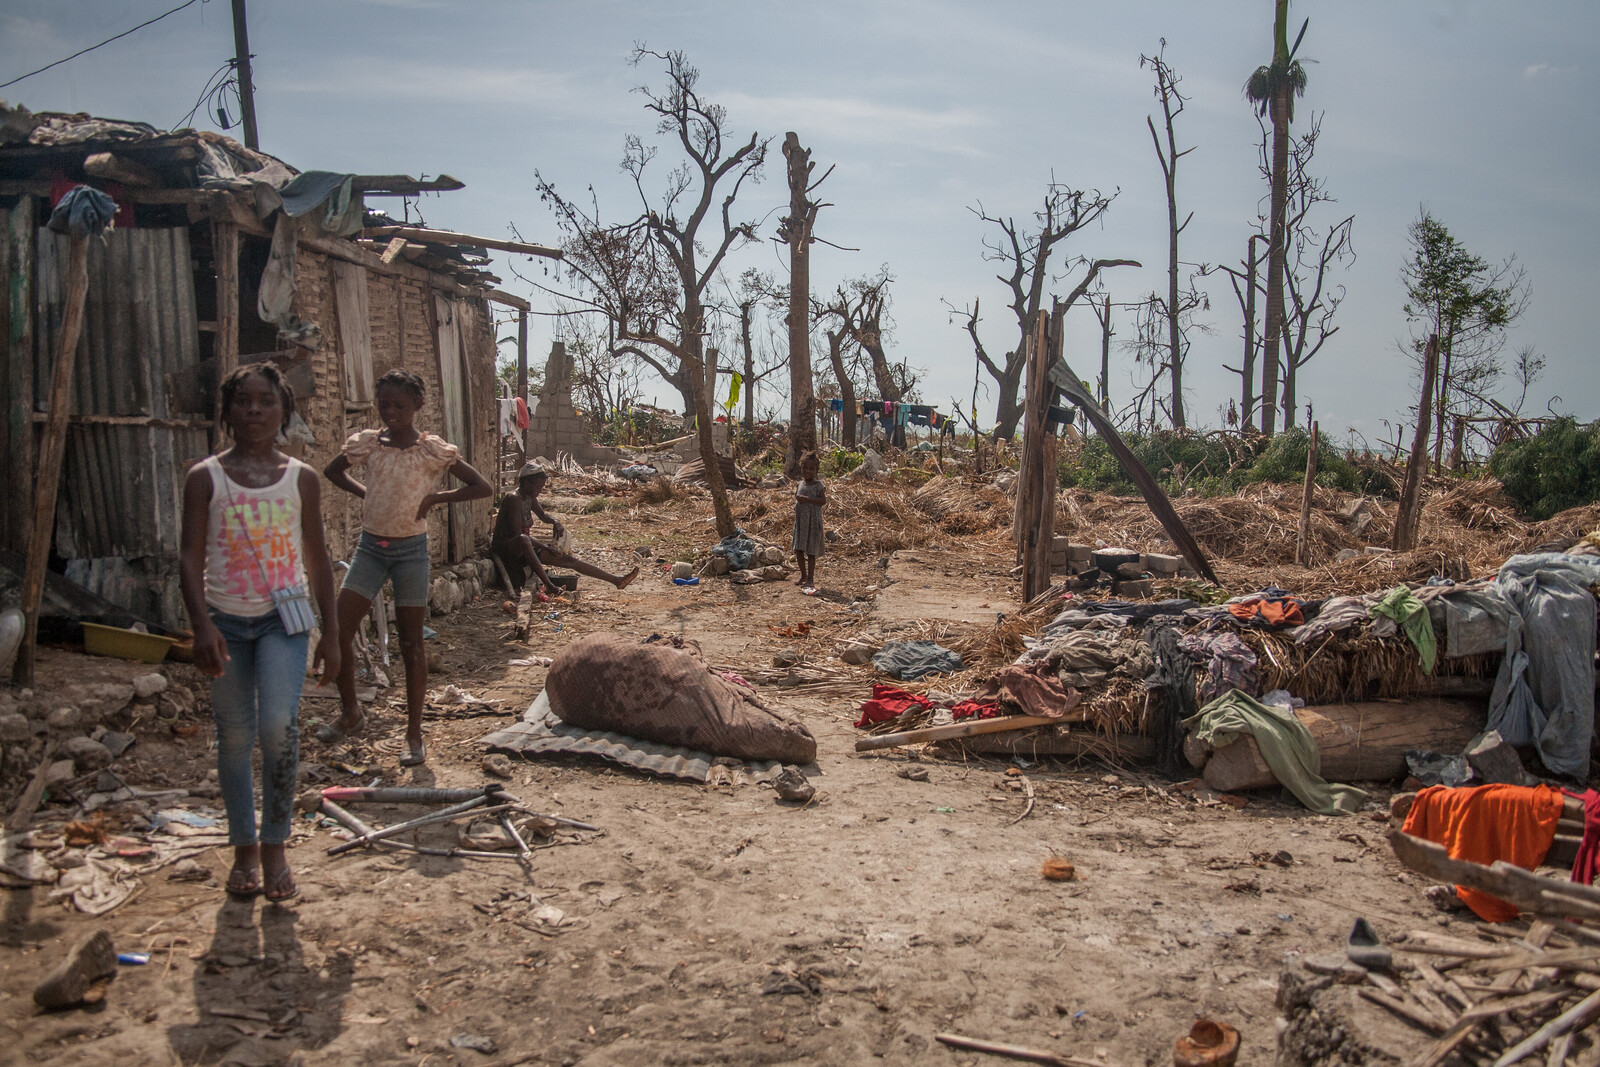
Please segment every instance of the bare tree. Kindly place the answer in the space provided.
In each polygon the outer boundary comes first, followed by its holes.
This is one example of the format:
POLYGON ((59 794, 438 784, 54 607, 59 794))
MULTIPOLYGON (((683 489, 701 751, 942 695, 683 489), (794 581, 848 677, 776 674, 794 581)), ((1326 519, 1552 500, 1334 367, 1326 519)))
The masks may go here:
POLYGON ((907 398, 916 387, 920 372, 903 361, 897 365, 888 360, 885 347, 889 328, 885 323, 890 302, 889 287, 895 279, 885 264, 877 274, 849 280, 837 286, 835 295, 823 305, 822 312, 836 317, 850 340, 856 344, 869 359, 874 384, 882 399, 889 402, 899 402, 907 398))
MULTIPOLYGON (((995 435, 999 439, 1012 439, 1023 412, 1019 397, 1026 360, 1026 342, 1031 326, 1038 316, 1047 284, 1053 280, 1049 262, 1056 246, 1103 216, 1117 194, 1104 195, 1098 190, 1073 190, 1052 179, 1047 186, 1040 210, 1033 214, 1033 227, 1019 225, 1013 216, 991 215, 981 203, 971 208, 978 218, 998 231, 998 235, 984 239, 985 260, 1005 264, 1008 272, 996 276, 1009 289, 1017 330, 1015 348, 1005 354, 1003 366, 990 358, 980 344, 974 355, 997 383, 998 391, 995 435)), ((1088 283, 1105 267, 1132 264, 1124 260, 1098 260, 1089 266, 1088 283)), ((1088 264, 1082 257, 1066 261, 1065 266, 1088 264)))
POLYGON ((1238 268, 1223 265, 1207 266, 1201 274, 1219 270, 1227 274, 1243 318, 1243 355, 1239 368, 1224 365, 1224 369, 1241 377, 1241 396, 1233 417, 1239 420, 1241 430, 1247 433, 1254 430, 1257 403, 1256 382, 1256 366, 1260 342, 1255 333, 1258 296, 1260 292, 1259 271, 1261 264, 1256 245, 1258 241, 1265 243, 1269 239, 1262 234, 1252 234, 1247 242, 1247 253, 1238 268))
POLYGON ((756 310, 767 306, 787 304, 787 289, 775 285, 771 277, 751 268, 742 273, 733 306, 739 325, 739 344, 743 359, 742 396, 744 409, 743 424, 748 431, 754 425, 756 394, 762 381, 786 367, 789 361, 787 354, 777 352, 769 344, 759 350, 753 339, 752 326, 756 310))
POLYGON ((686 378, 719 535, 731 536, 734 525, 714 445, 712 384, 705 373, 706 291, 732 248, 755 239, 755 222, 735 220, 732 210, 743 184, 757 175, 765 160, 767 143, 754 134, 743 144, 727 141, 726 109, 703 99, 698 91, 699 73, 680 51, 656 52, 640 46, 631 56, 635 65, 649 58, 663 63, 669 84, 662 93, 640 86, 646 109, 658 117, 656 132, 676 139, 684 159, 666 175, 659 191, 648 191, 644 179, 659 150, 636 135, 627 136, 622 164, 640 200, 641 213, 628 223, 601 224, 598 209, 583 211, 536 172, 536 184, 542 199, 553 208, 564 235, 569 267, 586 280, 590 307, 607 315, 617 326, 618 350, 628 350, 661 369, 686 378), (656 364, 652 350, 672 362, 656 364))
POLYGON ((816 411, 810 356, 810 252, 817 213, 822 205, 810 195, 833 168, 813 183, 811 177, 815 164, 810 161, 810 150, 802 147, 797 134, 791 131, 786 134, 782 149, 787 162, 787 175, 790 198, 789 213, 780 220, 778 239, 790 246, 790 278, 787 323, 789 338, 790 402, 791 415, 784 469, 790 478, 798 478, 800 457, 816 448, 816 411))
POLYGON ((1141 70, 1147 65, 1153 70, 1156 80, 1154 91, 1164 114, 1165 147, 1151 118, 1147 115, 1147 124, 1163 175, 1167 200, 1169 239, 1168 290, 1162 310, 1167 323, 1168 337, 1167 368, 1171 379, 1170 398, 1170 416, 1174 429, 1185 429, 1182 375, 1186 346, 1182 336, 1183 318, 1199 306, 1200 300, 1192 285, 1188 294, 1180 293, 1179 276, 1179 236, 1193 218, 1192 212, 1179 224, 1176 191, 1179 160, 1194 150, 1193 146, 1179 151, 1176 146, 1174 119, 1184 111, 1187 99, 1178 88, 1181 79, 1164 60, 1165 41, 1162 37, 1160 49, 1155 57, 1140 55, 1141 70))

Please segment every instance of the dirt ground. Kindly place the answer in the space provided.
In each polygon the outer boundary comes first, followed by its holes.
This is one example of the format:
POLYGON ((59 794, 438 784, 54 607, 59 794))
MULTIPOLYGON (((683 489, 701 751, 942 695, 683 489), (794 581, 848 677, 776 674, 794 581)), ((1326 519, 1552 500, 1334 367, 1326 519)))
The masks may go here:
MULTIPOLYGON (((936 1044, 939 1031, 1048 1048, 1114 1065, 1170 1063, 1172 1043, 1199 1014, 1234 1023, 1243 1033, 1242 1065, 1273 1062, 1278 972, 1297 955, 1338 951, 1354 917, 1364 915, 1386 936, 1442 921, 1388 852, 1381 825, 1367 815, 1332 820, 1259 793, 1243 808, 1199 805, 1158 778, 1099 765, 944 760, 903 752, 855 754, 853 720, 867 685, 762 689, 764 697, 805 721, 819 740, 817 798, 804 808, 780 804, 765 786, 711 787, 656 779, 599 762, 546 758, 518 763, 510 789, 534 807, 596 824, 603 834, 558 835, 525 872, 515 863, 373 852, 327 857, 333 836, 307 819, 291 854, 304 894, 289 906, 231 902, 219 887, 230 860, 222 848, 203 857, 217 885, 149 879, 127 905, 91 921, 31 890, 6 893, 0 968, 0 1012, 9 1062, 93 1064, 405 1064, 416 1065, 1000 1062, 936 1044), (153 950, 149 966, 123 968, 100 1009, 38 1013, 31 987, 80 935, 104 924, 121 951, 153 950), (1039 865, 1051 855, 1070 859, 1078 881, 1044 881, 1039 865), (463 1033, 491 1039, 488 1053, 451 1045, 463 1033), (1021 770, 1037 797, 1027 817, 1020 777, 1021 770), (915 765, 927 769, 926 782, 896 774, 915 765)), ((816 599, 789 584, 672 586, 661 568, 685 533, 655 528, 617 509, 582 515, 583 498, 557 499, 585 557, 617 571, 642 558, 646 574, 623 593, 586 580, 580 601, 539 622, 524 645, 492 597, 435 622, 445 670, 431 679, 497 702, 493 714, 429 714, 430 765, 412 772, 398 768, 403 722, 398 689, 380 692, 375 730, 354 747, 302 743, 307 784, 409 783, 466 787, 484 782, 478 738, 520 716, 542 685, 544 670, 507 661, 552 652, 576 634, 678 632, 701 642, 710 661, 752 671, 797 650, 822 663, 837 640, 878 621, 924 619, 992 621, 1018 598, 1005 555, 963 539, 892 553, 825 557, 816 599), (810 621, 810 635, 785 639, 770 628, 810 621)), ((191 737, 141 736, 133 785, 200 782, 211 763, 209 725, 191 737)), ((401 809, 362 807, 376 821, 396 821, 401 809)), ((331 714, 336 705, 308 700, 302 715, 331 714)), ((421 842, 451 843, 447 829, 424 831, 421 842)))

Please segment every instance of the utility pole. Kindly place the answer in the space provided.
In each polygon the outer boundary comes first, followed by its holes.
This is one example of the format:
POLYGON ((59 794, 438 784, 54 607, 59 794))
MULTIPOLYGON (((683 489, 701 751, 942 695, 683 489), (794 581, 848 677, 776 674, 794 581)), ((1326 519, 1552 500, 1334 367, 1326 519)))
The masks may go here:
POLYGON ((259 143, 254 102, 246 13, 246 0, 232 0, 232 11, 236 54, 234 60, 235 73, 239 88, 244 130, 244 142, 247 148, 259 151, 259 143))

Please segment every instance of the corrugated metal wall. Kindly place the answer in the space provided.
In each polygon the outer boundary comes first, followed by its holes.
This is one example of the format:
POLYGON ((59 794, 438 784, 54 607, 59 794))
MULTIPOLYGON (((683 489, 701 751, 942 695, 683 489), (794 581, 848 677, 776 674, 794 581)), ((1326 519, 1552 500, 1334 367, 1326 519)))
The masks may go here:
MULTIPOLYGON (((70 426, 56 522, 56 549, 82 580, 125 608, 159 613, 165 625, 184 625, 180 605, 165 587, 179 547, 182 478, 190 462, 209 453, 209 434, 203 425, 176 427, 77 421, 70 426)), ((188 229, 177 228, 113 230, 90 244, 85 320, 74 366, 73 414, 111 417, 203 420, 207 413, 175 410, 173 377, 193 372, 200 357, 188 229)), ((69 244, 66 236, 37 230, 35 276, 34 408, 44 411, 63 312, 64 274, 69 244)))
MULTIPOLYGON (((74 411, 79 414, 173 416, 169 403, 169 375, 195 366, 199 353, 193 272, 187 227, 110 230, 103 240, 89 243, 89 289, 75 367, 74 411)), ((64 284, 69 238, 42 228, 37 231, 35 406, 44 411, 63 312, 64 284)))

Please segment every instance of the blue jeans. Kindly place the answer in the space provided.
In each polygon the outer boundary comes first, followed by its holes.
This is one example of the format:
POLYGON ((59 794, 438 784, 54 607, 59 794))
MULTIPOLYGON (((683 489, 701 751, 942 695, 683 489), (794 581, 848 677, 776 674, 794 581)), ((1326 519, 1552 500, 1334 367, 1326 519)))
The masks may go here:
POLYGON ((368 601, 375 600, 386 580, 392 581, 396 607, 422 607, 428 604, 430 565, 427 533, 405 538, 382 538, 364 530, 360 536, 357 548, 341 588, 358 594, 368 601))
POLYGON ((234 616, 211 610, 210 617, 226 641, 229 657, 222 676, 210 684, 216 731, 219 783, 228 818, 230 844, 237 847, 257 844, 251 748, 260 741, 263 773, 260 842, 281 845, 289 840, 298 772, 298 712, 308 654, 309 634, 288 635, 276 611, 255 617, 234 616))

